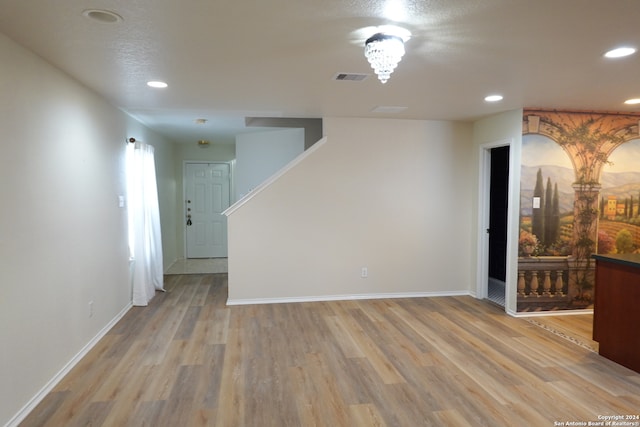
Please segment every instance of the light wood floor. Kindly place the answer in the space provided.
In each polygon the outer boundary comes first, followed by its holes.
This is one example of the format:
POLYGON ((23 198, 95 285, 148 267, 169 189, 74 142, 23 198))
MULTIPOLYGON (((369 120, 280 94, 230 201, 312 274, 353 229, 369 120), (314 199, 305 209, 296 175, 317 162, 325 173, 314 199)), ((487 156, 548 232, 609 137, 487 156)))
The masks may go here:
POLYGON ((454 297, 303 303, 226 307, 226 274, 167 276, 167 293, 158 293, 148 308, 133 308, 41 403, 21 425, 26 426, 278 426, 537 426, 554 426, 554 422, 597 421, 599 415, 640 414, 640 375, 523 319, 509 317, 496 305, 468 297, 454 297))
POLYGON ((598 351, 599 343, 592 340, 593 324, 593 314, 581 314, 561 315, 555 315, 526 318, 529 322, 546 329, 577 344, 596 352, 598 351))

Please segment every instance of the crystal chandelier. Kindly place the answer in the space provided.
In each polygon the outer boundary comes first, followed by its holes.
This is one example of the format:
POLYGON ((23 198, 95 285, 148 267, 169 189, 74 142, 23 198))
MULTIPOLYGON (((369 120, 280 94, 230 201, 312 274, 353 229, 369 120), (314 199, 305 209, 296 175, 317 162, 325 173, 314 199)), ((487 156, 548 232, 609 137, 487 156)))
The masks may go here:
POLYGON ((365 56, 371 65, 380 80, 383 84, 387 81, 401 59, 405 52, 403 39, 399 36, 377 33, 366 40, 365 45, 365 56))

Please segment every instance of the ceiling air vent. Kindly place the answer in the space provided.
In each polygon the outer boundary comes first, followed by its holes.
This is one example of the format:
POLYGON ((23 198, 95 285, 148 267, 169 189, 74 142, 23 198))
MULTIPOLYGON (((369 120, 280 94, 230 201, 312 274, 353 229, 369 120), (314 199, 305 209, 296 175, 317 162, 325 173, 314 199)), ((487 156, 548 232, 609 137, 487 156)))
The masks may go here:
POLYGON ((368 74, 346 73, 339 73, 334 76, 334 80, 343 81, 361 81, 365 79, 370 75, 368 74))

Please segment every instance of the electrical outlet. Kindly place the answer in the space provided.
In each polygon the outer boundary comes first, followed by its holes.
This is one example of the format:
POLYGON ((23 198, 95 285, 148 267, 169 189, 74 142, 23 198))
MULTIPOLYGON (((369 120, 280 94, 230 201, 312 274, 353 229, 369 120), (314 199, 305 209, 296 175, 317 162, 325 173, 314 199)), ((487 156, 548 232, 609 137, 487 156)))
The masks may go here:
POLYGON ((366 267, 362 267, 361 272, 361 277, 363 278, 367 278, 368 276, 368 268, 366 267))
POLYGON ((89 316, 90 318, 93 317, 94 313, 94 303, 93 301, 89 301, 88 306, 89 304, 89 316))

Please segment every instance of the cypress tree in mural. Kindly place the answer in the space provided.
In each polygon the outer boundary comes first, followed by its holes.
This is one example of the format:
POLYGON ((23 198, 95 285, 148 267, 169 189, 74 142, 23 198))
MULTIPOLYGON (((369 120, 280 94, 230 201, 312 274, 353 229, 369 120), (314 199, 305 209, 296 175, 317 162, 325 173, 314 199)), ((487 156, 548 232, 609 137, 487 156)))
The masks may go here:
POLYGON ((625 198, 625 202, 624 207, 623 217, 626 218, 628 217, 628 198, 625 198))
POLYGON ((547 246, 551 245, 554 241, 553 234, 553 222, 552 217, 553 213, 552 198, 552 190, 551 181, 548 176, 544 201, 544 228, 543 245, 547 246))
POLYGON ((604 219, 605 202, 604 197, 601 197, 600 205, 599 209, 600 213, 600 219, 604 219))
POLYGON ((542 173, 540 168, 537 173, 536 184, 534 189, 533 198, 539 198, 540 202, 540 206, 537 210, 536 208, 532 209, 532 232, 541 242, 544 238, 544 189, 542 173))
POLYGON ((558 184, 555 182, 554 187, 552 202, 552 210, 551 223, 552 231, 551 235, 552 239, 550 243, 551 244, 555 243, 558 239, 560 234, 560 212, 559 199, 558 184))

